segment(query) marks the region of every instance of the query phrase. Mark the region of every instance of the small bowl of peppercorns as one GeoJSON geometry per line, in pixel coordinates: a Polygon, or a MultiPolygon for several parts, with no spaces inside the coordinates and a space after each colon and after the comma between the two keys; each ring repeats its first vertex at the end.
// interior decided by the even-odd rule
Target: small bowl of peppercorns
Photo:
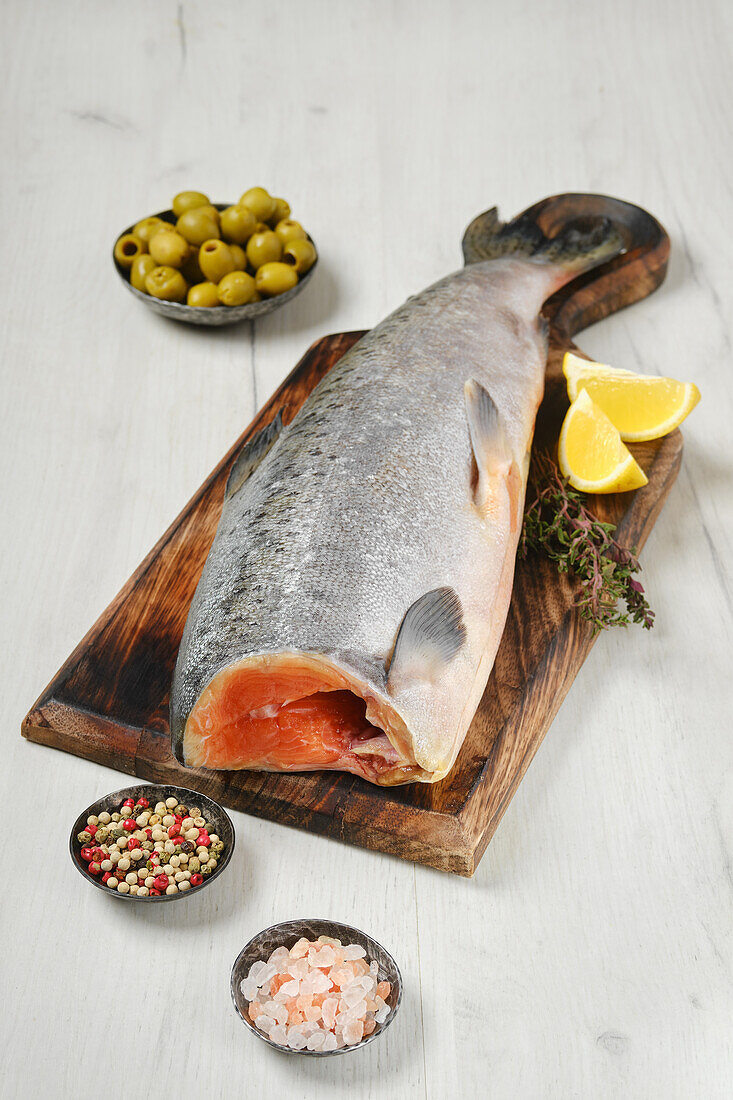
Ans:
{"type": "Polygon", "coordinates": [[[114,792],[95,802],[81,813],[72,827],[69,844],[72,861],[86,880],[107,893],[130,900],[151,902],[175,900],[196,893],[222,874],[231,859],[235,841],[233,824],[224,809],[211,798],[189,789],[167,785],[138,785],[114,792]]]}

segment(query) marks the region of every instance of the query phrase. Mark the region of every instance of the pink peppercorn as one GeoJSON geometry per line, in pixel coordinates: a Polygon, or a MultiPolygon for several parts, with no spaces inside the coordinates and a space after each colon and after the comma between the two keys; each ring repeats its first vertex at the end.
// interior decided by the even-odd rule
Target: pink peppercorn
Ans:
{"type": "Polygon", "coordinates": [[[102,882],[106,884],[107,880],[111,877],[112,877],[112,872],[108,871],[105,871],[102,877],[102,882]]]}
{"type": "Polygon", "coordinates": [[[195,873],[191,875],[190,882],[192,887],[200,885],[203,881],[203,877],[200,873],[195,873]]]}
{"type": "Polygon", "coordinates": [[[151,896],[161,896],[161,891],[158,890],[153,887],[151,887],[149,892],[151,896]]]}
{"type": "Polygon", "coordinates": [[[98,826],[88,824],[86,827],[86,831],[90,833],[93,838],[97,832],[98,826]]]}
{"type": "Polygon", "coordinates": [[[172,839],[180,835],[181,830],[179,825],[177,824],[172,826],[168,830],[168,838],[172,839]]]}
{"type": "Polygon", "coordinates": [[[122,808],[128,807],[132,807],[136,804],[132,798],[127,798],[122,804],[122,808]]]}
{"type": "Polygon", "coordinates": [[[154,886],[157,890],[161,891],[166,890],[169,884],[167,875],[160,875],[155,878],[154,882],[154,886]]]}
{"type": "Polygon", "coordinates": [[[91,847],[87,846],[81,848],[81,857],[88,863],[92,860],[93,856],[91,847]]]}
{"type": "Polygon", "coordinates": [[[178,826],[182,825],[183,817],[180,815],[174,815],[175,824],[178,826]]]}
{"type": "Polygon", "coordinates": [[[195,842],[197,846],[202,846],[206,847],[210,846],[211,842],[209,835],[203,830],[201,830],[198,837],[197,841],[195,842]]]}
{"type": "Polygon", "coordinates": [[[144,808],[149,808],[150,803],[147,799],[143,798],[139,798],[138,801],[138,805],[142,806],[144,808]]]}
{"type": "Polygon", "coordinates": [[[94,847],[92,850],[92,859],[96,862],[100,863],[107,858],[105,853],[102,848],[98,847],[94,847]]]}
{"type": "Polygon", "coordinates": [[[131,832],[137,829],[136,822],[132,819],[127,819],[123,821],[122,826],[125,831],[131,832]]]}
{"type": "Polygon", "coordinates": [[[89,873],[95,876],[99,875],[101,871],[100,864],[92,860],[88,865],[88,869],[89,873]]]}
{"type": "Polygon", "coordinates": [[[147,827],[143,830],[149,840],[152,839],[152,828],[147,827]]]}

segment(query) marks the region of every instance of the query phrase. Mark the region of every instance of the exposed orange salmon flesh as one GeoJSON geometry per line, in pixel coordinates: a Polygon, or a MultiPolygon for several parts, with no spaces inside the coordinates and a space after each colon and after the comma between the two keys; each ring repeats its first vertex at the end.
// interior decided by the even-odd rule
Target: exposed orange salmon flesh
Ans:
{"type": "Polygon", "coordinates": [[[402,782],[421,769],[397,750],[381,726],[394,728],[393,737],[399,742],[401,721],[393,714],[387,714],[380,700],[363,698],[344,672],[294,655],[268,655],[257,660],[241,662],[221,670],[202,692],[187,721],[184,736],[185,757],[190,765],[218,769],[293,771],[332,769],[348,771],[378,783],[402,782]]]}

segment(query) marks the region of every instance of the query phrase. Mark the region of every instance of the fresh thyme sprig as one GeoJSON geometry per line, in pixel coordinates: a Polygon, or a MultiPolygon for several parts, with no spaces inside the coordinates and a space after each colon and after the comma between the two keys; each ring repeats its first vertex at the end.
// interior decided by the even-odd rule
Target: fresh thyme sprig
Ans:
{"type": "Polygon", "coordinates": [[[614,538],[615,524],[599,522],[585,507],[581,494],[575,491],[562,476],[551,457],[545,453],[534,455],[530,477],[529,505],[526,510],[519,549],[520,557],[525,558],[530,551],[543,553],[556,564],[559,572],[567,574],[580,584],[576,601],[582,616],[592,624],[594,633],[612,626],[627,626],[631,621],[649,629],[653,626],[654,614],[646,599],[642,585],[632,576],[642,568],[635,555],[618,544],[614,538]]]}

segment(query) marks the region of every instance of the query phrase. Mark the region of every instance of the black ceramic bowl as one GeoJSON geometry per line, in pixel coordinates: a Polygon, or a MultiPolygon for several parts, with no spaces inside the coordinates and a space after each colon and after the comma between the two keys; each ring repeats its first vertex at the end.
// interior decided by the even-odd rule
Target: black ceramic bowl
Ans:
{"type": "Polygon", "coordinates": [[[71,830],[69,841],[69,849],[73,863],[86,882],[103,891],[106,895],[126,901],[153,904],[187,899],[197,895],[219,878],[228,865],[234,850],[235,840],[234,828],[231,820],[223,808],[211,798],[190,789],[167,785],[138,784],[109,794],[87,807],[77,818],[71,830]],[[106,886],[99,877],[90,875],[80,854],[82,846],[76,837],[86,826],[88,817],[105,811],[109,813],[118,812],[123,801],[129,798],[137,799],[144,796],[153,805],[170,797],[176,797],[179,803],[200,806],[204,817],[216,824],[216,832],[225,846],[221,859],[217,861],[217,868],[200,885],[189,890],[161,896],[122,894],[106,886]]]}
{"type": "MultiPolygon", "coordinates": [[[[160,300],[138,290],[130,284],[129,275],[116,261],[113,248],[113,262],[118,275],[129,292],[150,309],[168,318],[192,324],[214,327],[259,318],[285,305],[301,292],[312,277],[318,265],[318,259],[307,273],[299,278],[298,283],[290,290],[280,295],[240,306],[192,307],[186,304],[160,300]]],[[[152,215],[172,224],[177,220],[171,208],[152,215]]],[[[216,208],[221,211],[233,204],[215,203],[216,208]]],[[[118,235],[117,240],[121,235],[132,232],[133,226],[129,226],[118,235]]]]}
{"type": "Polygon", "coordinates": [[[379,942],[355,927],[324,919],[301,919],[276,924],[258,933],[241,951],[232,968],[230,988],[235,1008],[246,1027],[259,1038],[275,1049],[286,1053],[322,1057],[342,1054],[357,1050],[381,1036],[396,1016],[402,998],[402,977],[394,958],[379,942]],[[252,964],[259,960],[266,961],[274,950],[281,945],[291,948],[302,936],[313,941],[322,935],[340,939],[344,944],[357,943],[366,950],[368,961],[376,960],[379,967],[379,980],[389,981],[392,987],[387,1002],[392,1010],[385,1022],[377,1025],[372,1033],[357,1044],[330,1051],[297,1050],[274,1042],[254,1025],[248,1014],[249,1003],[243,995],[240,987],[252,964]]]}

